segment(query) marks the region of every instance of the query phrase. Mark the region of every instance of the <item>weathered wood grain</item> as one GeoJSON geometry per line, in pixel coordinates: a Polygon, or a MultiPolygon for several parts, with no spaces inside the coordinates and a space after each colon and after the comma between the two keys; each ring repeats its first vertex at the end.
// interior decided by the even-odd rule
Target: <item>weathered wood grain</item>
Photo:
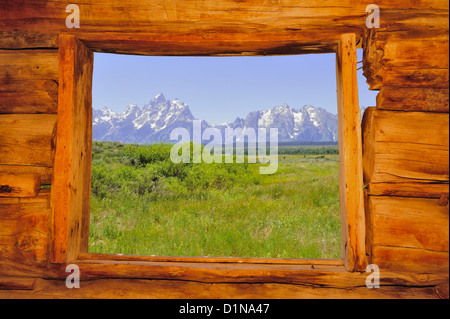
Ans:
{"type": "Polygon", "coordinates": [[[33,290],[36,280],[36,278],[19,277],[12,277],[8,276],[6,277],[0,277],[0,291],[3,290],[33,290]]]}
{"type": "MultiPolygon", "coordinates": [[[[95,297],[101,292],[103,298],[118,298],[118,296],[139,296],[144,299],[148,294],[132,285],[141,281],[151,285],[154,279],[162,284],[160,298],[171,298],[173,290],[181,289],[184,283],[195,283],[211,287],[216,286],[227,285],[231,289],[237,289],[247,285],[254,297],[265,295],[258,291],[254,291],[251,287],[257,287],[261,285],[275,286],[270,298],[280,298],[284,296],[283,287],[290,291],[297,288],[301,289],[293,297],[311,296],[311,298],[322,298],[334,296],[334,298],[364,298],[368,292],[372,297],[379,296],[385,298],[405,298],[415,296],[414,289],[432,289],[425,294],[419,294],[423,297],[431,298],[441,297],[443,293],[435,294],[435,288],[444,285],[448,280],[448,274],[394,272],[387,270],[383,270],[379,289],[367,289],[365,282],[368,274],[364,272],[348,272],[343,265],[338,266],[324,265],[286,265],[217,263],[161,262],[98,260],[80,260],[75,262],[80,268],[81,278],[81,287],[75,295],[69,293],[66,298],[76,298],[78,294],[95,297]],[[107,284],[114,280],[119,280],[124,283],[122,292],[118,292],[107,284]],[[320,293],[309,295],[317,289],[320,289],[320,293]],[[300,291],[305,287],[304,296],[300,291]],[[379,291],[373,295],[371,292],[379,291]]],[[[53,264],[46,273],[26,274],[32,277],[54,279],[51,281],[64,288],[66,294],[70,289],[65,288],[65,265],[53,264]]],[[[230,298],[225,292],[215,290],[215,294],[205,290],[203,298],[230,298]]],[[[52,290],[36,289],[29,296],[39,298],[58,291],[58,288],[52,290]]],[[[185,296],[196,296],[194,290],[185,296]]],[[[16,270],[12,276],[18,276],[16,270]]]]}
{"type": "Polygon", "coordinates": [[[36,197],[32,198],[20,198],[19,201],[20,204],[32,204],[36,206],[49,207],[50,207],[50,197],[51,189],[47,188],[44,188],[40,189],[36,197]]]}
{"type": "MultiPolygon", "coordinates": [[[[355,33],[361,36],[365,29],[366,5],[373,3],[369,0],[357,2],[329,0],[323,1],[319,4],[305,0],[295,1],[291,0],[262,2],[254,0],[245,2],[228,0],[206,1],[197,0],[188,2],[179,0],[164,1],[138,0],[120,1],[116,0],[104,1],[84,0],[77,3],[80,8],[80,29],[66,29],[65,20],[68,15],[65,11],[67,2],[36,0],[31,3],[16,2],[5,4],[1,9],[0,27],[6,34],[0,43],[0,47],[55,47],[57,35],[63,33],[76,35],[92,49],[100,51],[141,54],[176,54],[181,55],[212,54],[267,54],[311,52],[331,52],[336,45],[341,33],[355,33]],[[20,30],[16,36],[15,30],[20,30]],[[22,40],[26,35],[27,41],[22,40]]],[[[411,2],[405,0],[392,2],[383,0],[377,3],[383,11],[383,26],[391,29],[408,30],[413,25],[437,28],[448,24],[448,4],[443,1],[416,1],[411,9],[411,2]]]]}
{"type": "Polygon", "coordinates": [[[449,193],[449,184],[445,183],[409,182],[398,182],[394,183],[370,183],[367,186],[369,195],[388,196],[414,197],[429,198],[440,198],[444,195],[449,193]]]}
{"type": "Polygon", "coordinates": [[[192,257],[160,256],[146,256],[124,255],[117,255],[93,253],[79,253],[79,260],[100,260],[132,261],[149,262],[178,262],[201,263],[218,263],[243,264],[241,263],[250,264],[284,264],[307,265],[343,266],[345,262],[341,259],[301,259],[291,258],[287,259],[283,258],[264,258],[250,257],[246,258],[236,257],[192,257]]]}
{"type": "Polygon", "coordinates": [[[56,81],[48,80],[26,81],[4,84],[0,84],[0,113],[16,113],[30,114],[34,113],[55,114],[57,110],[57,99],[58,85],[56,81]]]}
{"type": "Polygon", "coordinates": [[[49,260],[50,234],[49,219],[51,215],[51,208],[42,203],[31,204],[0,204],[0,253],[1,257],[0,270],[1,274],[3,271],[3,264],[11,264],[14,268],[18,263],[23,267],[27,267],[31,270],[33,269],[46,267],[49,260]]]}
{"type": "MultiPolygon", "coordinates": [[[[385,87],[448,89],[449,78],[448,57],[449,53],[448,38],[448,19],[444,24],[436,28],[426,25],[411,23],[410,28],[401,32],[397,29],[384,26],[380,29],[367,29],[363,38],[364,56],[364,62],[363,66],[364,74],[371,89],[376,90],[385,87]]],[[[425,19],[420,19],[421,23],[425,23],[425,19]]]]}
{"type": "Polygon", "coordinates": [[[423,88],[410,88],[388,87],[382,87],[377,97],[377,108],[387,110],[414,111],[445,112],[449,113],[449,89],[423,88]]]}
{"type": "Polygon", "coordinates": [[[449,64],[448,59],[449,45],[448,24],[440,30],[431,30],[426,27],[422,27],[421,30],[412,29],[402,32],[387,30],[371,29],[367,34],[370,48],[367,48],[371,54],[367,55],[367,62],[373,66],[375,70],[386,68],[406,68],[410,67],[417,68],[430,68],[443,69],[448,68],[449,64]]]}
{"type": "Polygon", "coordinates": [[[18,204],[19,202],[19,198],[15,197],[11,198],[12,197],[0,197],[0,204],[18,204]]]}
{"type": "Polygon", "coordinates": [[[51,184],[51,182],[53,171],[52,167],[37,166],[23,165],[6,165],[0,164],[0,174],[4,173],[23,174],[39,174],[42,185],[47,185],[51,184]]]}
{"type": "Polygon", "coordinates": [[[435,291],[437,296],[442,299],[449,299],[449,285],[448,283],[444,283],[446,284],[439,285],[435,287],[435,291]]]}
{"type": "Polygon", "coordinates": [[[3,200],[9,198],[0,198],[0,278],[7,276],[35,276],[33,277],[45,276],[50,258],[51,224],[50,191],[46,189],[41,189],[36,197],[32,198],[17,198],[16,203],[7,203],[3,200]]]}
{"type": "Polygon", "coordinates": [[[342,254],[349,271],[364,270],[366,266],[365,241],[365,226],[363,188],[362,155],[362,147],[360,117],[361,119],[358,97],[358,88],[356,74],[356,65],[357,64],[355,34],[346,34],[342,36],[336,56],[337,76],[339,139],[340,169],[340,196],[341,218],[342,254]]]}
{"type": "Polygon", "coordinates": [[[0,278],[4,278],[7,276],[27,276],[41,277],[45,275],[50,258],[51,222],[50,193],[48,189],[41,189],[36,197],[32,198],[16,198],[17,202],[9,203],[3,200],[10,198],[0,198],[0,278]]]}
{"type": "MultiPolygon", "coordinates": [[[[58,131],[74,129],[75,109],[90,102],[77,100],[79,96],[91,97],[85,92],[92,62],[84,63],[85,69],[70,64],[61,74],[73,73],[66,96],[58,96],[59,69],[57,51],[42,49],[62,46],[57,37],[62,33],[76,35],[89,48],[97,51],[136,54],[175,55],[251,55],[335,52],[342,34],[355,33],[355,40],[364,46],[364,73],[372,89],[381,89],[377,103],[379,109],[414,111],[410,113],[368,110],[364,128],[364,175],[368,188],[366,212],[370,261],[378,264],[382,269],[381,289],[366,289],[364,272],[349,272],[340,264],[255,264],[211,263],[171,261],[118,260],[80,260],[81,272],[90,280],[82,281],[82,290],[70,290],[65,287],[65,264],[49,264],[53,218],[49,203],[49,190],[41,190],[36,198],[0,198],[0,287],[14,290],[0,291],[2,297],[134,298],[139,297],[172,298],[219,298],[232,296],[248,298],[448,298],[448,199],[448,114],[427,114],[415,111],[448,112],[448,1],[382,1],[377,3],[382,9],[382,28],[365,32],[365,7],[373,1],[362,2],[326,0],[319,4],[308,0],[268,2],[219,0],[215,1],[80,0],[81,29],[67,29],[65,23],[67,2],[58,0],[0,1],[0,48],[15,50],[0,50],[0,122],[0,173],[41,174],[41,183],[48,184],[53,176],[53,147],[56,117],[7,115],[11,113],[57,113],[57,98],[72,110],[59,112],[58,131]],[[428,197],[434,199],[412,199],[407,196],[428,197]]],[[[56,190],[52,187],[53,202],[66,203],[65,198],[85,212],[89,205],[87,196],[81,199],[79,189],[89,189],[89,179],[78,182],[68,179],[64,185],[57,181],[64,169],[87,172],[89,131],[71,132],[72,139],[58,138],[59,143],[75,154],[83,154],[82,162],[71,161],[58,154],[56,164],[56,190]]],[[[76,253],[63,257],[62,261],[73,259],[87,245],[86,238],[79,235],[87,230],[89,214],[81,213],[72,220],[63,220],[63,226],[76,235],[66,243],[76,253]]],[[[90,55],[80,42],[66,39],[75,51],[66,54],[83,59],[90,55]]],[[[365,255],[364,245],[355,245],[350,234],[350,248],[346,255],[365,255]]],[[[88,112],[81,112],[80,124],[89,127],[88,112]]],[[[346,220],[360,210],[346,208],[346,220]]],[[[358,142],[358,122],[350,130],[358,142]]],[[[353,234],[361,233],[358,228],[344,231],[353,234]]],[[[363,187],[355,189],[356,199],[363,187]]]]}
{"type": "Polygon", "coordinates": [[[86,48],[78,39],[73,36],[62,35],[59,39],[60,48],[59,52],[60,70],[58,102],[58,122],[53,181],[51,191],[51,197],[54,219],[54,229],[52,261],[60,263],[76,259],[80,251],[87,252],[90,207],[92,128],[92,90],[93,52],[86,48]]]}
{"type": "Polygon", "coordinates": [[[57,50],[21,50],[17,51],[5,50],[0,50],[0,114],[11,113],[56,113],[57,108],[58,78],[58,55],[57,50]]]}
{"type": "Polygon", "coordinates": [[[31,81],[46,80],[58,80],[58,54],[57,50],[0,50],[1,63],[0,66],[0,83],[5,84],[9,84],[13,83],[18,85],[22,85],[22,83],[15,83],[27,80],[31,81]]]}
{"type": "Polygon", "coordinates": [[[405,198],[386,196],[370,196],[367,209],[370,211],[369,218],[368,238],[370,242],[370,249],[371,263],[377,264],[380,268],[393,269],[400,271],[431,273],[436,272],[448,272],[449,262],[449,210],[448,205],[441,206],[438,199],[410,198],[405,198]]]}
{"type": "Polygon", "coordinates": [[[46,208],[50,207],[50,189],[48,188],[44,188],[40,189],[36,197],[11,198],[5,197],[0,197],[0,204],[32,204],[37,207],[46,207],[46,208]]]}
{"type": "Polygon", "coordinates": [[[17,165],[40,166],[49,167],[53,166],[54,142],[57,116],[48,114],[0,114],[0,165],[17,165]]]}
{"type": "Polygon", "coordinates": [[[406,271],[427,273],[448,273],[449,265],[449,252],[439,252],[422,249],[417,249],[406,247],[396,247],[377,245],[373,245],[372,250],[372,263],[377,264],[382,269],[394,269],[397,271],[406,271]]]}
{"type": "MultiPolygon", "coordinates": [[[[90,294],[89,289],[85,289],[88,283],[97,283],[91,287],[101,290],[106,298],[114,298],[115,293],[102,283],[102,279],[109,281],[113,278],[121,278],[126,282],[137,282],[142,279],[155,279],[159,282],[169,281],[176,287],[181,287],[183,282],[195,282],[213,285],[226,283],[233,287],[239,287],[243,285],[276,284],[280,287],[304,287],[325,289],[318,295],[325,296],[336,289],[347,291],[354,291],[356,299],[360,293],[359,288],[371,291],[365,287],[366,272],[347,272],[344,265],[308,264],[252,264],[228,263],[165,262],[151,261],[144,261],[145,257],[140,257],[137,261],[108,259],[98,260],[82,260],[74,261],[80,268],[82,276],[80,293],[90,294]]],[[[441,285],[448,281],[448,275],[411,272],[402,273],[383,270],[381,280],[382,289],[387,296],[396,292],[399,287],[405,289],[404,294],[414,295],[410,287],[432,287],[441,285]]],[[[22,264],[12,268],[13,263],[5,264],[0,264],[0,272],[5,276],[17,276],[21,273],[26,277],[61,279],[62,283],[67,276],[65,269],[65,264],[52,264],[47,270],[28,267],[24,269],[22,264]]],[[[132,287],[125,289],[130,294],[146,297],[142,292],[136,290],[132,287]]],[[[274,292],[274,298],[279,298],[284,293],[277,288],[274,292]]],[[[45,295],[44,291],[36,290],[33,295],[37,297],[45,295]]],[[[336,290],[336,297],[346,298],[347,294],[343,293],[338,294],[336,290]]],[[[164,296],[169,297],[171,292],[166,291],[164,296]]],[[[220,299],[228,296],[218,293],[220,299]]],[[[168,291],[172,288],[168,285],[164,285],[168,291]]],[[[75,295],[66,295],[72,299],[75,295]]],[[[113,258],[121,258],[116,256],[109,256],[113,258]]],[[[261,296],[258,292],[255,296],[261,296]]],[[[359,298],[363,298],[362,294],[359,298]]]]}
{"type": "Polygon", "coordinates": [[[0,40],[2,44],[1,48],[14,49],[41,48],[57,48],[58,46],[57,37],[51,34],[42,33],[42,31],[22,31],[15,29],[17,30],[8,31],[0,30],[0,40]]]}
{"type": "Polygon", "coordinates": [[[41,185],[40,178],[40,174],[22,174],[4,173],[0,173],[0,197],[36,197],[41,185]]]}
{"type": "MultiPolygon", "coordinates": [[[[256,283],[267,282],[336,288],[353,288],[364,286],[368,273],[364,272],[348,272],[344,265],[298,264],[286,264],[214,263],[171,262],[137,261],[120,261],[112,259],[99,260],[76,260],[84,279],[88,280],[112,278],[136,279],[140,278],[166,280],[196,281],[200,282],[219,283],[227,282],[234,283],[256,283]]],[[[415,272],[395,272],[386,270],[383,274],[381,284],[386,285],[397,286],[401,285],[410,286],[431,286],[444,283],[449,277],[444,274],[434,274],[415,272]]],[[[52,278],[66,278],[65,265],[58,266],[54,264],[52,278]]]]}
{"type": "MultiPolygon", "coordinates": [[[[449,119],[448,114],[442,113],[384,111],[373,108],[368,108],[364,115],[363,123],[364,141],[363,145],[364,179],[366,184],[373,183],[413,183],[419,182],[432,183],[448,183],[449,179],[449,119]]],[[[396,188],[395,184],[391,187],[396,188]]]]}
{"type": "Polygon", "coordinates": [[[373,233],[373,244],[380,245],[406,247],[436,251],[449,252],[449,206],[440,206],[437,199],[407,198],[402,198],[387,196],[370,196],[369,204],[371,204],[373,233]]]}
{"type": "Polygon", "coordinates": [[[445,89],[449,87],[449,69],[441,68],[433,68],[411,67],[399,68],[393,67],[383,69],[372,75],[366,75],[367,78],[372,78],[373,80],[371,87],[372,90],[377,90],[384,86],[390,87],[395,86],[417,88],[432,88],[445,89]]]}
{"type": "Polygon", "coordinates": [[[32,290],[0,290],[0,298],[11,299],[18,299],[28,298],[45,299],[50,298],[109,299],[113,298],[128,299],[144,298],[153,299],[219,299],[223,298],[250,299],[352,299],[441,299],[443,295],[433,287],[416,287],[412,288],[400,287],[381,287],[377,289],[368,289],[364,287],[358,287],[351,289],[327,288],[303,285],[267,283],[244,283],[240,284],[222,283],[217,284],[167,280],[119,279],[103,279],[81,282],[80,289],[67,289],[64,280],[57,280],[37,279],[32,290]]]}

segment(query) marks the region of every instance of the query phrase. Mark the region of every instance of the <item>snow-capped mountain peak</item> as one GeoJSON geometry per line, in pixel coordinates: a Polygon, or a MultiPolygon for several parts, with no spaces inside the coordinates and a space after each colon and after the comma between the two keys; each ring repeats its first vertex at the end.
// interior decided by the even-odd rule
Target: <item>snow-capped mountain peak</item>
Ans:
{"type": "MultiPolygon", "coordinates": [[[[105,107],[99,110],[93,110],[93,139],[98,140],[104,140],[146,144],[161,141],[169,141],[170,133],[174,128],[181,127],[188,129],[192,137],[192,124],[195,119],[187,105],[179,99],[167,100],[163,93],[158,93],[149,103],[141,108],[134,103],[129,104],[123,113],[117,113],[105,107]]],[[[298,108],[293,108],[285,103],[268,109],[249,113],[244,119],[237,117],[234,122],[215,125],[202,121],[202,128],[213,127],[223,130],[227,128],[255,128],[278,128],[279,136],[279,141],[295,141],[304,142],[337,141],[337,116],[323,109],[308,105],[298,108]]]]}
{"type": "Polygon", "coordinates": [[[150,102],[150,104],[154,104],[161,103],[165,101],[166,101],[164,94],[161,92],[155,96],[150,102]]]}

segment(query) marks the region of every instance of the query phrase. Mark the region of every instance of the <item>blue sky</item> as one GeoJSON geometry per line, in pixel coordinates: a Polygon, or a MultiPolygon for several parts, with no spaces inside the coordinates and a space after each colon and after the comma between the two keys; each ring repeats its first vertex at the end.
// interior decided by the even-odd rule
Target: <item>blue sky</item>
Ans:
{"type": "MultiPolygon", "coordinates": [[[[122,112],[128,104],[135,103],[142,107],[161,91],[169,99],[178,98],[189,105],[194,117],[208,121],[215,124],[232,121],[237,117],[244,117],[250,112],[265,109],[286,103],[292,107],[299,108],[307,104],[323,108],[332,113],[337,114],[336,96],[335,54],[315,54],[294,56],[246,57],[157,57],[94,53],[93,106],[96,110],[105,106],[117,112],[122,112]]],[[[370,92],[360,69],[358,73],[360,106],[374,106],[377,91],[370,92]]],[[[362,60],[362,50],[358,50],[358,61],[362,60]]]]}

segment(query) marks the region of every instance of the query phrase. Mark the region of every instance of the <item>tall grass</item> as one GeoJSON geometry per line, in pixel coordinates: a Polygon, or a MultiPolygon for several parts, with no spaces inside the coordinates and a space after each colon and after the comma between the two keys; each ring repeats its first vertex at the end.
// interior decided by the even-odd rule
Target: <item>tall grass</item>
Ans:
{"type": "Polygon", "coordinates": [[[89,248],[90,252],[118,254],[180,256],[222,256],[290,258],[340,258],[340,225],[339,210],[338,159],[337,155],[285,155],[279,157],[279,169],[274,175],[259,175],[258,164],[191,164],[174,164],[167,157],[167,145],[159,144],[155,146],[131,146],[118,143],[94,142],[91,216],[89,248]]]}

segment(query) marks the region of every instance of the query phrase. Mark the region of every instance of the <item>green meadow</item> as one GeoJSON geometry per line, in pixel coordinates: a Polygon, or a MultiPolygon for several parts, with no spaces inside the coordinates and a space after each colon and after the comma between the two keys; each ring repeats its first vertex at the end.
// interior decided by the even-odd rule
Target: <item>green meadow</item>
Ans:
{"type": "Polygon", "coordinates": [[[152,145],[132,145],[115,142],[93,142],[91,217],[89,245],[89,252],[111,254],[173,256],[255,257],[272,258],[340,258],[339,176],[339,165],[336,145],[304,146],[280,146],[277,173],[270,175],[259,174],[259,166],[268,164],[184,163],[174,164],[169,157],[171,145],[161,143],[152,145]]]}

